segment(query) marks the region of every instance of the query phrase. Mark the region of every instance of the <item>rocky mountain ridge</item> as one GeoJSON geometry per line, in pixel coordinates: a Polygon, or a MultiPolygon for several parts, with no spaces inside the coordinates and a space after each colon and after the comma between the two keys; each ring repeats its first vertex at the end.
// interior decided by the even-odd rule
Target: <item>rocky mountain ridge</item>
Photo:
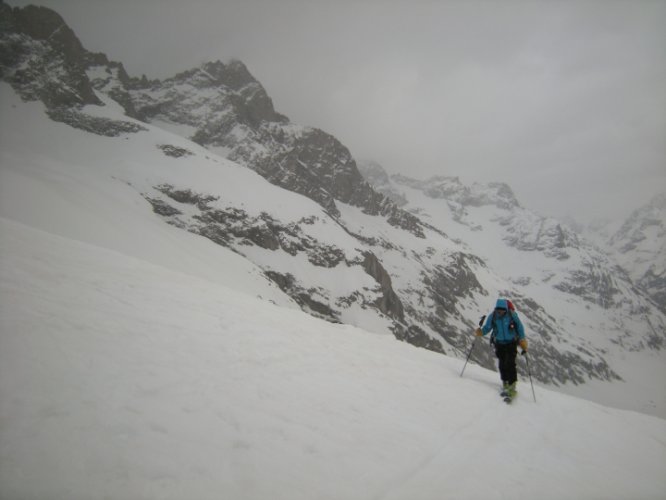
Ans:
{"type": "Polygon", "coordinates": [[[207,147],[223,149],[225,157],[250,167],[275,184],[315,200],[334,216],[338,214],[335,200],[361,207],[369,214],[385,216],[393,224],[422,236],[420,223],[370,187],[361,176],[349,151],[334,137],[320,130],[291,124],[286,117],[276,112],[264,88],[250,73],[242,62],[234,60],[226,64],[219,61],[207,63],[163,81],[129,77],[121,63],[110,61],[104,54],[87,52],[74,33],[57,13],[44,7],[12,8],[2,2],[0,9],[4,30],[0,58],[4,78],[25,98],[42,100],[55,117],[76,126],[79,118],[73,110],[63,115],[59,108],[101,103],[94,90],[103,92],[121,105],[128,116],[147,122],[158,121],[190,127],[190,139],[207,147]]]}
{"type": "Polygon", "coordinates": [[[644,206],[634,211],[608,241],[608,245],[613,251],[616,258],[627,271],[636,284],[644,288],[665,313],[666,310],[666,193],[655,197],[644,206]]]}
{"type": "Polygon", "coordinates": [[[602,252],[621,266],[623,272],[629,275],[632,281],[648,295],[662,311],[666,312],[666,276],[663,272],[666,268],[666,229],[663,224],[666,219],[666,193],[655,196],[644,205],[635,210],[624,220],[599,219],[586,225],[571,219],[565,221],[565,225],[578,235],[594,244],[602,252]]]}
{"type": "Polygon", "coordinates": [[[95,88],[110,95],[128,93],[131,105],[125,104],[126,109],[134,109],[138,118],[149,123],[189,127],[188,134],[193,141],[221,154],[227,158],[253,169],[273,184],[304,195],[320,204],[334,217],[340,216],[335,200],[361,207],[368,214],[386,216],[392,224],[422,236],[422,229],[417,219],[402,211],[393,203],[368,185],[358,171],[356,164],[349,151],[334,137],[318,129],[293,124],[283,115],[275,111],[272,101],[261,84],[252,76],[244,64],[236,59],[226,64],[219,61],[208,63],[160,82],[154,81],[147,84],[124,84],[121,78],[95,78],[100,73],[108,73],[108,65],[90,66],[88,70],[95,88]]]}
{"type": "MultiPolygon", "coordinates": [[[[592,379],[616,382],[623,375],[608,354],[614,348],[635,351],[663,349],[666,320],[608,258],[593,252],[573,233],[550,219],[540,218],[522,207],[506,183],[465,186],[457,179],[444,177],[421,181],[400,176],[374,188],[364,179],[348,149],[331,135],[317,129],[294,124],[275,110],[268,94],[240,61],[207,63],[163,81],[129,77],[121,64],[85,50],[59,15],[45,8],[13,9],[0,2],[0,76],[25,100],[43,102],[51,119],[114,141],[127,134],[149,134],[153,128],[168,130],[192,141],[159,142],[149,146],[160,151],[164,160],[186,166],[193,160],[220,163],[219,155],[251,169],[280,190],[271,191],[272,206],[260,208],[255,193],[246,192],[243,201],[232,201],[220,186],[197,187],[182,178],[167,181],[156,175],[139,191],[157,216],[172,225],[205,237],[251,260],[304,310],[333,322],[349,322],[374,331],[392,331],[397,338],[437,351],[463,357],[470,347],[477,316],[491,306],[496,295],[511,295],[523,315],[532,339],[533,376],[550,384],[583,383],[592,379]],[[301,213],[286,213],[283,207],[293,203],[303,205],[301,213]],[[515,270],[511,263],[533,259],[532,267],[515,270]],[[603,322],[607,338],[597,343],[599,322],[603,322]],[[206,147],[211,154],[202,159],[194,143],[206,147]],[[296,195],[322,208],[317,211],[296,195]],[[111,111],[112,103],[122,109],[122,114],[111,111]],[[414,203],[415,194],[428,203],[414,203]],[[636,326],[628,333],[630,319],[636,326]]],[[[476,349],[472,359],[490,368],[495,363],[491,350],[476,349]]]]}
{"type": "MultiPolygon", "coordinates": [[[[456,237],[479,252],[483,246],[476,243],[478,235],[493,227],[494,237],[492,250],[486,253],[486,261],[495,259],[498,265],[488,264],[498,271],[506,270],[505,278],[524,289],[537,289],[545,284],[548,288],[576,297],[601,308],[612,316],[617,310],[631,316],[642,315],[646,324],[646,335],[642,342],[644,346],[663,346],[659,327],[654,329],[648,313],[653,307],[649,298],[630,277],[629,273],[609,256],[581,237],[577,233],[555,219],[539,216],[521,207],[507,184],[497,183],[463,185],[458,178],[441,176],[422,181],[399,175],[389,176],[380,172],[381,166],[375,163],[367,170],[364,164],[360,170],[381,189],[405,200],[403,208],[417,215],[427,223],[446,228],[449,235],[456,237]],[[534,261],[539,273],[525,272],[522,265],[523,259],[537,257],[534,261]]],[[[652,217],[641,225],[652,229],[659,218],[651,211],[652,217]]],[[[641,234],[635,237],[640,241],[659,241],[641,234]]],[[[624,336],[618,327],[618,339],[624,336]]],[[[640,349],[640,342],[633,347],[640,349]]]]}

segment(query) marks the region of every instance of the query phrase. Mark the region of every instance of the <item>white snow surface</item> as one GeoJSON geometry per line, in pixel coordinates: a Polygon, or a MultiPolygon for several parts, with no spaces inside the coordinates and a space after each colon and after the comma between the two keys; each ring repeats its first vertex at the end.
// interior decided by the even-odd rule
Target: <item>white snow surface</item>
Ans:
{"type": "MultiPolygon", "coordinates": [[[[35,498],[62,499],[402,499],[663,498],[666,486],[666,420],[608,408],[536,387],[536,403],[526,381],[521,382],[519,398],[509,407],[497,397],[498,375],[470,364],[460,378],[463,362],[395,341],[393,337],[320,321],[304,313],[247,259],[212,242],[163,223],[141,196],[158,181],[178,183],[179,178],[205,193],[211,185],[223,196],[217,203],[243,207],[253,216],[265,209],[288,218],[313,217],[319,221],[311,229],[327,235],[349,254],[356,248],[343,230],[326,226],[319,205],[271,185],[255,174],[160,128],[116,138],[100,137],[46,119],[40,103],[23,103],[6,84],[0,83],[0,322],[0,499],[35,498]],[[162,154],[160,143],[185,148],[193,154],[186,164],[162,154]],[[257,200],[243,203],[250,192],[257,200]]],[[[365,233],[383,230],[344,205],[343,210],[365,233]]],[[[86,112],[107,116],[110,111],[92,107],[86,112]]],[[[370,329],[386,330],[366,319],[370,329]]],[[[400,265],[385,254],[389,267],[400,265]]]]}
{"type": "Polygon", "coordinates": [[[0,300],[2,333],[0,351],[0,498],[99,499],[435,499],[662,498],[666,488],[666,421],[641,414],[611,409],[535,386],[536,404],[528,384],[521,385],[518,399],[508,407],[497,395],[497,374],[469,364],[461,379],[462,362],[352,327],[324,322],[297,310],[279,307],[213,282],[92,245],[61,237],[2,218],[0,222],[0,300]]]}
{"type": "MultiPolygon", "coordinates": [[[[617,314],[558,290],[552,285],[581,267],[581,258],[592,256],[600,259],[587,264],[610,267],[610,263],[602,254],[568,249],[571,257],[561,261],[537,251],[520,251],[503,242],[508,230],[500,223],[503,217],[521,230],[524,241],[531,241],[530,234],[540,226],[534,222],[536,215],[521,208],[508,210],[489,205],[464,207],[462,221],[455,220],[450,203],[445,199],[429,197],[421,190],[402,185],[389,185],[409,202],[404,207],[416,213],[424,220],[446,232],[449,236],[466,245],[487,262],[489,267],[500,274],[502,279],[496,283],[497,277],[481,270],[476,272],[480,282],[489,290],[503,290],[511,280],[525,294],[543,304],[547,304],[548,311],[580,339],[589,345],[604,349],[604,357],[623,379],[611,383],[592,380],[580,385],[566,384],[559,387],[560,391],[619,408],[636,410],[666,418],[666,358],[662,350],[627,349],[624,344],[630,345],[641,340],[641,335],[650,334],[649,330],[640,330],[631,313],[620,309],[617,314]]],[[[523,316],[529,342],[539,342],[538,330],[531,328],[529,316],[523,316]]],[[[636,299],[630,289],[625,291],[626,300],[636,299]]],[[[572,343],[567,346],[574,354],[580,346],[572,343]]],[[[566,344],[556,339],[560,350],[568,349],[566,344]]],[[[619,282],[614,285],[620,287],[626,286],[619,282]]]]}
{"type": "MultiPolygon", "coordinates": [[[[184,177],[193,185],[204,189],[212,183],[225,186],[228,194],[241,198],[246,189],[256,190],[263,199],[270,196],[261,190],[273,187],[249,170],[222,159],[210,160],[206,150],[195,151],[201,156],[189,163],[194,167],[184,169],[175,159],[167,157],[156,147],[160,144],[174,144],[191,150],[196,144],[154,127],[142,137],[132,133],[123,138],[109,138],[87,133],[47,119],[41,102],[23,103],[6,83],[0,81],[0,99],[3,111],[0,116],[0,215],[53,233],[114,250],[176,270],[208,279],[289,307],[299,307],[265,277],[259,268],[243,257],[206,239],[165,224],[153,214],[149,204],[139,195],[150,188],[155,179],[165,182],[184,177]],[[147,147],[152,139],[154,147],[147,147]]],[[[105,108],[90,105],[85,111],[103,116],[105,108]]]]}

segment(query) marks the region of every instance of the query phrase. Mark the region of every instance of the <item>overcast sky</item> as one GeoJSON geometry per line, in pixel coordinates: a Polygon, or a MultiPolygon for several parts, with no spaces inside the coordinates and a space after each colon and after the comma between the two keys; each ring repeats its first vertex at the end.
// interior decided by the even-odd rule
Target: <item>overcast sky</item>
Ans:
{"type": "Polygon", "coordinates": [[[53,8],[63,16],[89,50],[100,51],[123,63],[131,75],[164,78],[211,60],[240,58],[267,90],[278,110],[297,123],[318,127],[338,137],[357,158],[378,160],[388,171],[424,178],[434,175],[458,175],[465,181],[504,181],[510,184],[523,205],[545,215],[573,215],[585,221],[600,216],[622,217],[666,189],[666,0],[570,1],[280,0],[34,0],[7,0],[10,5],[40,4],[53,8]]]}

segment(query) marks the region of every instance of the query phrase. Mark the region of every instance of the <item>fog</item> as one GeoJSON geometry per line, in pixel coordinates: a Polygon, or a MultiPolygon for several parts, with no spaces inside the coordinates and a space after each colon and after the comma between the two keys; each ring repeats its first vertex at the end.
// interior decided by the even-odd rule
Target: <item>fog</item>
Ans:
{"type": "Polygon", "coordinates": [[[435,175],[456,175],[467,181],[504,181],[511,185],[523,205],[545,215],[572,216],[583,221],[601,217],[622,218],[666,188],[666,1],[464,1],[281,1],[239,0],[229,1],[115,0],[57,0],[30,2],[12,0],[9,5],[42,4],[59,12],[89,50],[99,51],[124,64],[130,75],[163,78],[210,60],[240,58],[271,95],[276,109],[297,123],[318,127],[340,138],[356,158],[377,160],[390,172],[424,178],[435,175]]]}

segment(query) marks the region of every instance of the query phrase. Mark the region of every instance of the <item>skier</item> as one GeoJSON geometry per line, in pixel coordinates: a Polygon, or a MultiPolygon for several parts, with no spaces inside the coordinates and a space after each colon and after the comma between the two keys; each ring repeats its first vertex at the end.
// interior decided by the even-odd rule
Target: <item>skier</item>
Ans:
{"type": "Polygon", "coordinates": [[[495,309],[488,317],[483,327],[477,328],[475,334],[479,336],[484,336],[492,331],[491,342],[495,347],[495,352],[499,362],[499,369],[503,387],[501,394],[508,403],[517,395],[516,387],[517,377],[516,363],[517,347],[520,346],[523,352],[527,352],[527,342],[523,325],[514,309],[513,304],[507,299],[499,298],[496,303],[495,309]]]}

